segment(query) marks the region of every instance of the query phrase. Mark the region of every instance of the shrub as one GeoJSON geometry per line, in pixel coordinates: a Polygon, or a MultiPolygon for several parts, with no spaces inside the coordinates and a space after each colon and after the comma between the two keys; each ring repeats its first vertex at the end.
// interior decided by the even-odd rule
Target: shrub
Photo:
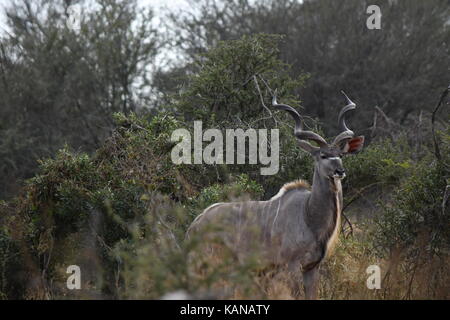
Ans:
{"type": "Polygon", "coordinates": [[[375,221],[378,225],[378,230],[376,235],[379,246],[383,248],[391,248],[395,246],[407,247],[414,246],[422,246],[432,254],[449,253],[450,245],[450,227],[447,223],[450,219],[450,211],[446,207],[444,196],[449,177],[449,171],[445,164],[439,161],[424,162],[416,166],[413,174],[400,185],[394,193],[393,201],[382,206],[383,214],[375,221]]]}
{"type": "Polygon", "coordinates": [[[263,109],[259,92],[255,81],[260,82],[261,93],[269,102],[271,98],[263,81],[274,89],[278,87],[278,92],[291,102],[295,101],[294,97],[289,95],[292,90],[303,86],[306,76],[302,74],[296,78],[291,78],[288,65],[284,63],[278,58],[279,52],[278,46],[283,36],[264,34],[257,34],[253,36],[244,36],[239,39],[219,42],[217,46],[202,55],[200,67],[196,73],[187,76],[185,80],[186,86],[178,93],[172,96],[173,104],[166,106],[187,121],[202,120],[205,125],[220,125],[224,122],[233,123],[248,123],[260,116],[263,109]]]}

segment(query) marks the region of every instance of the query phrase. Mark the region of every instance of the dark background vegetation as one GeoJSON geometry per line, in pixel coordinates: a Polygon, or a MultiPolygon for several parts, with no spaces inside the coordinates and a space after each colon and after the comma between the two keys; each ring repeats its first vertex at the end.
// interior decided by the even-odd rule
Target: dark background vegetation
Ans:
{"type": "Polygon", "coordinates": [[[167,10],[158,22],[151,7],[144,10],[131,0],[97,0],[83,12],[80,31],[67,27],[67,7],[84,1],[17,0],[5,9],[9,28],[0,37],[0,299],[155,298],[180,289],[194,296],[211,296],[225,298],[291,298],[281,276],[264,279],[257,272],[257,262],[237,266],[231,254],[213,262],[207,261],[203,276],[197,276],[190,271],[189,253],[199,247],[195,240],[183,241],[186,227],[201,210],[214,202],[246,198],[269,199],[286,182],[299,178],[312,180],[312,160],[296,146],[290,118],[270,108],[273,91],[277,87],[280,101],[293,105],[304,117],[307,125],[330,139],[337,134],[337,113],[345,102],[339,92],[343,88],[359,106],[349,122],[353,131],[366,137],[365,151],[344,161],[349,176],[344,182],[345,221],[338,251],[323,267],[320,297],[338,299],[415,299],[449,299],[450,224],[449,195],[450,137],[447,87],[450,83],[450,4],[449,0],[345,1],[317,0],[304,1],[274,0],[193,0],[188,11],[167,10]],[[258,165],[174,165],[170,159],[172,130],[193,127],[193,120],[203,120],[203,128],[280,128],[280,174],[261,177],[258,165]],[[75,292],[66,289],[66,267],[73,264],[82,266],[83,289],[75,292]],[[382,289],[371,291],[366,288],[366,268],[373,263],[382,266],[382,289]],[[366,7],[371,4],[379,4],[382,14],[382,30],[368,30],[366,7]]]}

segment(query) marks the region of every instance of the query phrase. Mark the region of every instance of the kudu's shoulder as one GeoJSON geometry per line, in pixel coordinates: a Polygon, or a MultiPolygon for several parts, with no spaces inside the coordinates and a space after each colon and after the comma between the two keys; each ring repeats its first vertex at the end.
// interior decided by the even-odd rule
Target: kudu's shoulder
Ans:
{"type": "Polygon", "coordinates": [[[270,200],[275,200],[282,197],[284,195],[288,192],[294,190],[309,193],[311,189],[310,185],[307,181],[300,179],[284,184],[276,195],[271,198],[270,200]]]}
{"type": "Polygon", "coordinates": [[[284,189],[287,191],[295,189],[302,189],[311,190],[311,186],[310,185],[307,181],[302,179],[300,179],[287,183],[283,185],[282,189],[284,189]]]}

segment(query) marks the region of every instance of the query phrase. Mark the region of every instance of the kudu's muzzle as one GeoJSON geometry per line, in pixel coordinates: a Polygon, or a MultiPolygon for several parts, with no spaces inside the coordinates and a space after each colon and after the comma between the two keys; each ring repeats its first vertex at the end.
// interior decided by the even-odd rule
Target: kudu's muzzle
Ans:
{"type": "Polygon", "coordinates": [[[345,169],[336,169],[334,175],[334,177],[342,179],[345,178],[345,169]]]}

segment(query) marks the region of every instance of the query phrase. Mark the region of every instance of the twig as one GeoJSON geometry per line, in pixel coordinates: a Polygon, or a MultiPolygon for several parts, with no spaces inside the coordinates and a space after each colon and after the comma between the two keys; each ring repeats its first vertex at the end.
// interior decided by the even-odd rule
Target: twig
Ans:
{"type": "Polygon", "coordinates": [[[361,188],[360,190],[356,190],[357,195],[353,197],[352,198],[343,208],[342,211],[346,211],[344,210],[352,203],[363,196],[363,194],[362,193],[367,189],[373,186],[378,184],[382,184],[382,182],[375,182],[361,188]]]}
{"type": "Polygon", "coordinates": [[[392,128],[395,123],[386,115],[380,107],[376,106],[375,105],[375,110],[380,114],[388,126],[388,130],[387,131],[391,138],[391,140],[395,140],[392,132],[392,128]]]}
{"type": "Polygon", "coordinates": [[[421,134],[422,130],[421,131],[422,123],[422,118],[423,112],[424,111],[420,110],[417,127],[416,134],[416,151],[414,154],[414,159],[417,160],[419,155],[420,147],[422,140],[421,134]]]}
{"type": "MultiPolygon", "coordinates": [[[[275,127],[277,127],[277,121],[273,115],[270,109],[265,105],[263,96],[257,80],[256,76],[253,76],[253,81],[254,79],[255,86],[259,94],[261,102],[263,106],[268,112],[270,115],[269,119],[270,118],[274,119],[275,127]]],[[[260,120],[262,120],[261,118],[260,120]]]]}
{"type": "Polygon", "coordinates": [[[444,192],[442,206],[442,215],[445,215],[445,209],[450,196],[450,185],[447,185],[444,192]]]}
{"type": "Polygon", "coordinates": [[[75,104],[79,112],[81,118],[84,123],[84,124],[92,138],[94,142],[95,147],[97,147],[97,149],[100,145],[100,141],[97,135],[96,135],[89,122],[86,118],[80,104],[79,100],[77,100],[75,104]]]}
{"type": "Polygon", "coordinates": [[[350,221],[344,213],[342,210],[341,215],[343,216],[345,220],[344,224],[342,224],[342,232],[347,239],[347,236],[345,236],[345,232],[344,225],[345,227],[345,222],[349,225],[350,231],[348,235],[354,236],[353,235],[353,231],[354,231],[352,223],[350,221]]]}
{"type": "Polygon", "coordinates": [[[435,151],[435,155],[438,160],[441,160],[441,157],[438,143],[436,134],[435,133],[435,125],[434,127],[435,122],[435,118],[436,114],[440,107],[442,103],[448,94],[450,90],[450,84],[442,93],[438,103],[437,104],[434,111],[433,110],[431,122],[432,124],[432,132],[434,145],[435,151]]]}
{"type": "Polygon", "coordinates": [[[372,140],[375,135],[377,124],[378,113],[376,112],[374,112],[374,116],[372,128],[368,128],[371,129],[371,139],[372,137],[372,140]]]}
{"type": "Polygon", "coordinates": [[[380,184],[380,182],[376,182],[365,186],[359,190],[355,191],[357,192],[357,195],[353,197],[352,198],[343,208],[341,212],[341,215],[344,217],[345,221],[343,225],[342,223],[342,227],[341,229],[344,234],[345,230],[344,227],[346,222],[347,223],[348,223],[350,230],[350,231],[349,235],[353,235],[353,231],[354,231],[352,223],[350,221],[344,213],[347,207],[352,203],[363,196],[363,194],[362,193],[367,189],[375,185],[380,184]]]}
{"type": "Polygon", "coordinates": [[[258,76],[265,85],[270,94],[273,96],[273,91],[262,76],[258,74],[258,76]]]}

